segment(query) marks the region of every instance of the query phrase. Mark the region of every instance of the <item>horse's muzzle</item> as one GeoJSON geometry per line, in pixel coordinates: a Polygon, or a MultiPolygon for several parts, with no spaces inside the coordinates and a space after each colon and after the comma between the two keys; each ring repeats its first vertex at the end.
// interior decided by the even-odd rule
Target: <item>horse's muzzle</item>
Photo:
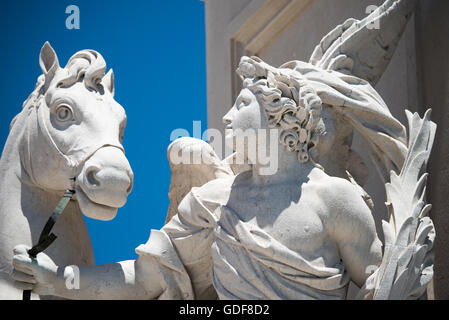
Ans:
{"type": "Polygon", "coordinates": [[[122,150],[112,146],[106,146],[97,150],[84,164],[76,180],[77,197],[81,208],[84,214],[95,219],[108,220],[113,218],[118,208],[123,206],[126,202],[128,195],[131,191],[133,183],[133,173],[129,163],[122,150]]]}

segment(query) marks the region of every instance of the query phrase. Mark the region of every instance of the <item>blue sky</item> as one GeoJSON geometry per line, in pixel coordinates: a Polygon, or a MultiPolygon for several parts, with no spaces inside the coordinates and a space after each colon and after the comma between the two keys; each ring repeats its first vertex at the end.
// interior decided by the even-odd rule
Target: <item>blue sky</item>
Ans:
{"type": "Polygon", "coordinates": [[[23,102],[31,92],[41,71],[38,63],[39,51],[45,41],[49,41],[57,53],[61,66],[65,65],[72,54],[83,49],[94,49],[102,54],[109,68],[113,67],[115,76],[116,100],[125,108],[128,119],[124,142],[126,153],[135,175],[134,187],[126,205],[120,209],[116,218],[109,222],[95,221],[85,217],[93,245],[97,264],[101,264],[136,258],[135,247],[147,241],[151,229],[158,229],[163,226],[169,202],[167,194],[170,180],[170,173],[165,151],[170,142],[170,133],[177,128],[184,128],[192,132],[192,121],[201,121],[203,131],[207,128],[206,115],[206,82],[204,4],[201,0],[173,0],[169,1],[147,0],[120,1],[116,0],[88,1],[18,1],[8,0],[2,2],[0,17],[0,37],[2,50],[0,50],[1,87],[0,102],[0,145],[2,149],[9,132],[9,123],[20,110],[23,102]],[[68,30],[65,25],[66,17],[66,7],[73,4],[80,8],[80,30],[68,30]]]}

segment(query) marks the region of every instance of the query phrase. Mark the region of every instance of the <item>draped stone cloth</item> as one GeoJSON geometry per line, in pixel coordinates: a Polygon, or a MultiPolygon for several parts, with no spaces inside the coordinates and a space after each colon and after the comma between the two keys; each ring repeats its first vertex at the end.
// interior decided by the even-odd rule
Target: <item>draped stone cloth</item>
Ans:
{"type": "Polygon", "coordinates": [[[364,140],[368,151],[383,181],[388,183],[391,169],[399,174],[404,162],[407,151],[407,135],[405,127],[395,118],[391,114],[386,104],[369,82],[354,76],[331,70],[323,70],[303,61],[290,61],[279,68],[294,77],[297,72],[315,89],[323,104],[331,107],[343,116],[354,129],[358,131],[364,140]]]}
{"type": "Polygon", "coordinates": [[[197,195],[198,188],[193,188],[180,204],[177,215],[159,231],[153,230],[147,243],[138,247],[135,251],[140,255],[139,259],[150,259],[158,263],[164,280],[165,292],[158,298],[165,299],[256,299],[345,299],[348,285],[349,277],[342,265],[328,267],[319,262],[309,261],[298,253],[291,250],[256,226],[241,221],[237,214],[225,205],[228,186],[223,186],[222,196],[206,198],[197,195]]]}
{"type": "Polygon", "coordinates": [[[213,284],[221,299],[312,299],[344,299],[349,278],[342,265],[337,265],[331,268],[327,267],[320,262],[312,262],[302,257],[300,253],[294,252],[272,237],[260,228],[252,224],[245,223],[239,219],[237,214],[227,207],[221,207],[221,218],[215,230],[216,237],[212,246],[213,268],[213,284]]]}

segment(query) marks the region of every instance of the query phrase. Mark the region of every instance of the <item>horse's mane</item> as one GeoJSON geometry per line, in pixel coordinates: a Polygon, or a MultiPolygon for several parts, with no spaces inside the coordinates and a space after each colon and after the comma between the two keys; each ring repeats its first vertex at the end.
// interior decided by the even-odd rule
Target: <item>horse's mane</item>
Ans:
{"type": "MultiPolygon", "coordinates": [[[[106,67],[106,63],[101,54],[93,50],[83,50],[74,54],[63,69],[60,68],[51,82],[57,81],[56,87],[68,87],[79,81],[84,81],[87,88],[97,91],[101,90],[99,84],[105,75],[106,67]]],[[[45,89],[45,76],[43,74],[38,77],[34,90],[24,102],[22,108],[23,110],[32,108],[38,105],[39,98],[46,93],[47,89],[45,89]]],[[[10,125],[10,130],[11,130],[17,117],[17,115],[12,121],[10,125]]]]}
{"type": "Polygon", "coordinates": [[[102,79],[105,75],[106,67],[106,63],[100,53],[93,50],[82,50],[73,55],[69,60],[64,70],[67,72],[67,76],[61,79],[58,79],[57,87],[67,87],[83,79],[88,88],[98,91],[99,85],[102,79]]]}

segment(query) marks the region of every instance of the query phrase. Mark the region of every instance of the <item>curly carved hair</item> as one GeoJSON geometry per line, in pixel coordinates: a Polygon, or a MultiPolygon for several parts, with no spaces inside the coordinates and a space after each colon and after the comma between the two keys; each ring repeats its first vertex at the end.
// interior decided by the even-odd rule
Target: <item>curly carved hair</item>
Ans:
{"type": "MultiPolygon", "coordinates": [[[[68,87],[79,81],[84,81],[87,88],[97,91],[99,91],[101,81],[105,75],[106,67],[106,63],[101,54],[93,50],[83,50],[74,54],[69,60],[65,68],[57,70],[60,72],[55,77],[57,82],[56,87],[68,87]]],[[[46,82],[45,76],[43,74],[38,77],[36,85],[33,91],[23,104],[23,108],[32,108],[39,105],[38,101],[46,92],[47,87],[45,86],[46,82]]]]}
{"type": "Polygon", "coordinates": [[[243,87],[249,89],[259,100],[263,104],[268,120],[268,128],[280,128],[279,142],[290,152],[297,152],[298,160],[303,163],[312,160],[309,151],[317,145],[319,135],[315,130],[321,118],[322,101],[313,88],[301,74],[293,70],[281,69],[275,68],[270,66],[257,57],[242,57],[237,72],[243,80],[243,87]]]}

